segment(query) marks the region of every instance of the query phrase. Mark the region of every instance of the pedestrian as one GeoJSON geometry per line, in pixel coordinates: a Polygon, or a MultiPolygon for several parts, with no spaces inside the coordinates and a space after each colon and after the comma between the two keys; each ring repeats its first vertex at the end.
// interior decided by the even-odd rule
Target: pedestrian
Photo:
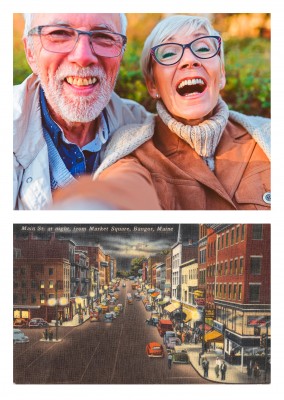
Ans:
{"type": "Polygon", "coordinates": [[[261,373],[259,366],[259,365],[256,361],[253,368],[253,374],[255,379],[258,379],[260,377],[261,373]]]}
{"type": "Polygon", "coordinates": [[[247,373],[248,377],[251,377],[252,376],[253,366],[253,361],[251,358],[247,363],[247,373]]]}
{"type": "Polygon", "coordinates": [[[172,354],[169,350],[168,355],[168,368],[171,369],[173,356],[172,355],[172,354]]]}
{"type": "Polygon", "coordinates": [[[53,331],[50,329],[49,328],[48,335],[49,341],[52,341],[53,339],[53,331]]]}
{"type": "Polygon", "coordinates": [[[223,361],[220,368],[221,374],[221,380],[225,380],[226,378],[226,376],[227,366],[224,360],[223,361]]]}
{"type": "Polygon", "coordinates": [[[204,377],[206,378],[208,377],[209,363],[208,359],[205,356],[202,362],[202,365],[204,373],[204,377]]]}
{"type": "Polygon", "coordinates": [[[48,338],[48,329],[46,328],[44,332],[44,338],[47,342],[48,338]]]}
{"type": "Polygon", "coordinates": [[[215,370],[216,378],[219,378],[220,369],[221,365],[221,359],[220,361],[219,357],[216,358],[215,370]]]}
{"type": "Polygon", "coordinates": [[[185,341],[186,333],[184,332],[182,332],[181,337],[181,342],[184,343],[185,343],[185,341]]]}

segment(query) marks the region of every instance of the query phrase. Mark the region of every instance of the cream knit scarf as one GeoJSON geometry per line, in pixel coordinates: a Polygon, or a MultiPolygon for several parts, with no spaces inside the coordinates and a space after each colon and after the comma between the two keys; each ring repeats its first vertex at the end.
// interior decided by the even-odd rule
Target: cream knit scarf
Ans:
{"type": "Polygon", "coordinates": [[[229,110],[225,102],[220,97],[216,106],[214,109],[214,115],[207,120],[204,121],[198,125],[194,126],[189,125],[185,125],[177,121],[170,115],[162,102],[158,100],[156,107],[159,116],[172,132],[176,134],[190,145],[204,160],[210,169],[210,170],[214,171],[214,156],[216,149],[227,123],[229,115],[229,110]]]}

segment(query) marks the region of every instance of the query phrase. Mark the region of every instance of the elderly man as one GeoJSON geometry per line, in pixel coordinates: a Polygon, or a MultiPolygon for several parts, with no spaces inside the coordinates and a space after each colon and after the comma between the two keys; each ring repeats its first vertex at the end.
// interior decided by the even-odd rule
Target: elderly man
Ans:
{"type": "MultiPolygon", "coordinates": [[[[56,189],[69,187],[71,182],[72,194],[76,189],[76,182],[82,175],[91,174],[96,171],[111,134],[124,124],[143,123],[149,116],[143,107],[132,101],[121,99],[113,92],[126,43],[125,35],[127,22],[124,14],[25,14],[25,22],[24,43],[27,60],[33,72],[21,85],[15,87],[14,96],[14,208],[35,210],[52,208],[54,193],[56,189]]],[[[114,178],[105,183],[97,183],[96,190],[97,196],[92,198],[92,208],[130,208],[125,202],[125,192],[121,201],[115,201],[115,193],[119,193],[119,183],[114,178]]],[[[88,208],[84,202],[88,202],[86,189],[86,198],[84,193],[79,193],[79,201],[71,204],[76,208],[88,208]]],[[[145,193],[146,203],[142,206],[146,208],[148,199],[153,209],[157,203],[154,189],[149,191],[149,196],[145,193]]],[[[150,178],[146,174],[142,179],[150,182],[150,178]]],[[[125,186],[131,186],[126,177],[125,186]]]]}

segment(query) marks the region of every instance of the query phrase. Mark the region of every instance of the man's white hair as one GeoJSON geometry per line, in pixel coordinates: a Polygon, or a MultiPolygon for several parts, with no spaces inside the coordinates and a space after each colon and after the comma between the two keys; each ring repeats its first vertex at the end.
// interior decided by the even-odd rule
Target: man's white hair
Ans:
{"type": "MultiPolygon", "coordinates": [[[[158,23],[146,39],[141,57],[141,68],[145,79],[148,78],[153,79],[151,56],[150,52],[151,48],[166,41],[176,34],[181,32],[185,35],[189,35],[195,32],[195,31],[203,29],[208,35],[221,36],[212,26],[209,20],[205,17],[185,15],[174,15],[165,18],[158,23]]],[[[222,65],[224,65],[224,55],[223,42],[222,40],[220,55],[222,65]]]]}
{"type": "MultiPolygon", "coordinates": [[[[32,21],[34,17],[35,14],[24,14],[25,24],[23,37],[26,38],[28,35],[28,33],[32,27],[32,21]]],[[[120,13],[121,32],[117,32],[125,35],[126,35],[127,25],[127,19],[125,14],[120,13]]]]}

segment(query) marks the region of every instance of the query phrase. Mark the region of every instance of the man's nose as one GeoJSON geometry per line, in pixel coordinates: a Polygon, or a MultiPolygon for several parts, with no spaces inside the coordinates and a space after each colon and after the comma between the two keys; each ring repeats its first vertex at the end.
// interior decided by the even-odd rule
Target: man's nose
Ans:
{"type": "Polygon", "coordinates": [[[97,57],[93,51],[91,45],[89,37],[87,34],[80,34],[78,38],[77,42],[72,51],[68,54],[69,61],[77,63],[80,67],[85,67],[97,61],[97,57]]]}
{"type": "Polygon", "coordinates": [[[201,66],[201,62],[199,58],[197,58],[191,50],[190,48],[186,47],[184,50],[183,56],[182,57],[179,63],[181,68],[192,67],[197,67],[201,66]]]}

